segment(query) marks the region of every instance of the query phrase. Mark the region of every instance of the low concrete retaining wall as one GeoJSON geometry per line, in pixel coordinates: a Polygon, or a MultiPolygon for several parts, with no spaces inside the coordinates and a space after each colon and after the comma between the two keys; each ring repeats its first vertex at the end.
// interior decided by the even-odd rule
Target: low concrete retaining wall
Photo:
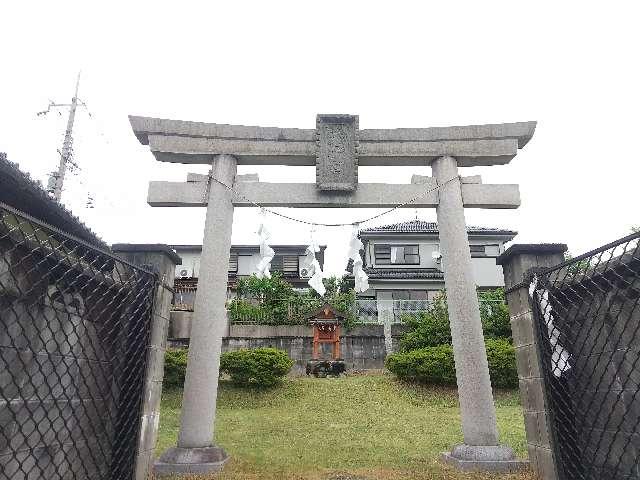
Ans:
{"type": "MultiPolygon", "coordinates": [[[[280,326],[256,325],[228,325],[227,333],[223,339],[223,351],[230,351],[246,348],[273,347],[286,351],[296,363],[294,368],[298,371],[304,371],[307,361],[311,360],[313,335],[311,327],[302,325],[280,326]]],[[[384,361],[386,357],[384,329],[383,325],[362,325],[343,333],[341,340],[341,352],[348,370],[384,369],[384,361]]],[[[191,316],[192,312],[171,312],[170,343],[175,346],[188,345],[191,316]]],[[[405,329],[403,325],[396,324],[392,326],[391,334],[393,351],[397,350],[400,336],[404,333],[405,329]]],[[[321,358],[330,358],[330,346],[324,343],[321,358]]]]}

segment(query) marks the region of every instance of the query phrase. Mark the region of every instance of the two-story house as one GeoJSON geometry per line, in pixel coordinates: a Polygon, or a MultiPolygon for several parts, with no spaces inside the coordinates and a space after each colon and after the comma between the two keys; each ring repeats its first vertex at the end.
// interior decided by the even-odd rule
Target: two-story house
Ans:
{"type": "MultiPolygon", "coordinates": [[[[202,245],[173,245],[171,246],[182,259],[182,264],[176,267],[174,310],[192,310],[197,286],[202,249],[202,245]]],[[[284,278],[296,288],[308,288],[308,267],[304,262],[307,245],[272,245],[275,255],[271,263],[271,271],[280,271],[284,278]]],[[[260,258],[258,245],[233,245],[230,250],[230,258],[228,270],[228,296],[233,297],[238,279],[249,276],[255,272],[260,258]]],[[[322,267],[324,263],[324,253],[327,246],[322,246],[316,256],[322,267]]]]}
{"type": "MultiPolygon", "coordinates": [[[[419,310],[424,303],[433,299],[444,287],[444,272],[439,245],[439,235],[437,223],[420,220],[411,221],[360,230],[359,235],[364,245],[364,268],[369,276],[370,289],[359,295],[360,299],[374,300],[369,309],[379,312],[382,304],[392,305],[397,318],[399,308],[419,310]]],[[[502,267],[496,264],[496,259],[504,250],[504,244],[514,238],[517,232],[503,229],[482,227],[467,227],[475,280],[479,288],[496,288],[504,285],[502,267]]],[[[362,301],[363,311],[366,302],[362,301]]]]}

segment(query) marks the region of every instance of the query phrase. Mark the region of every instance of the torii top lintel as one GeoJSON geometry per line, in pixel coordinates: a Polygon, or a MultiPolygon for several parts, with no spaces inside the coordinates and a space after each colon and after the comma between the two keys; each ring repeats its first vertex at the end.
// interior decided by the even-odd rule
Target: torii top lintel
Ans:
{"type": "MultiPolygon", "coordinates": [[[[424,166],[443,156],[455,157],[458,167],[499,165],[508,163],[531,138],[537,122],[531,122],[445,127],[384,129],[358,129],[358,115],[317,115],[316,129],[303,129],[231,125],[172,120],[133,116],[129,117],[134,133],[142,144],[148,145],[158,161],[191,164],[210,164],[215,155],[226,154],[234,156],[238,165],[272,165],[317,166],[316,185],[318,191],[344,192],[348,197],[318,197],[304,185],[305,200],[299,206],[336,206],[348,204],[365,207],[386,204],[381,199],[376,184],[358,184],[357,166],[424,166]],[[357,190],[364,190],[354,197],[357,190]]],[[[468,185],[463,187],[469,199],[465,206],[484,208],[515,208],[520,203],[516,185],[506,186],[468,185]],[[496,194],[503,200],[495,201],[496,194]]],[[[202,193],[196,188],[168,184],[168,182],[151,182],[148,203],[158,206],[181,206],[202,204],[202,193]]],[[[261,193],[266,205],[279,205],[279,198],[272,201],[267,191],[278,184],[255,183],[250,189],[261,193]]],[[[423,206],[433,206],[437,199],[426,199],[423,206]]],[[[242,207],[243,201],[234,198],[234,204],[242,207]]],[[[469,180],[468,184],[478,184],[482,182],[469,180]]],[[[411,185],[417,191],[423,187],[411,185]]],[[[403,186],[403,196],[409,193],[403,186]]],[[[426,183],[420,180],[411,183],[426,183]]]]}
{"type": "MultiPolygon", "coordinates": [[[[162,161],[189,164],[210,164],[212,155],[225,153],[235,155],[239,165],[264,165],[273,164],[303,166],[316,165],[317,129],[304,129],[232,125],[161,119],[147,117],[129,116],[134,133],[142,144],[149,145],[157,160],[162,161]]],[[[536,121],[514,123],[424,128],[372,129],[357,130],[358,154],[359,166],[399,165],[422,166],[440,156],[449,155],[456,157],[460,166],[480,166],[506,164],[516,155],[518,148],[523,148],[532,137],[536,126],[536,121]]],[[[335,117],[335,115],[319,115],[318,120],[324,117],[335,117]]]]}

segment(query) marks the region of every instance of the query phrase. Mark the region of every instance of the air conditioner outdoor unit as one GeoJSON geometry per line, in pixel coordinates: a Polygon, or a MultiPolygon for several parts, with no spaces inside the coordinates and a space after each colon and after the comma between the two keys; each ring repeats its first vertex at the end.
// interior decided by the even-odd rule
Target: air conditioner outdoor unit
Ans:
{"type": "Polygon", "coordinates": [[[182,268],[179,272],[179,277],[182,278],[187,278],[192,277],[192,273],[190,269],[186,268],[182,268]]]}
{"type": "Polygon", "coordinates": [[[307,279],[311,277],[309,270],[311,270],[307,267],[302,266],[299,270],[299,274],[300,278],[307,279]]]}

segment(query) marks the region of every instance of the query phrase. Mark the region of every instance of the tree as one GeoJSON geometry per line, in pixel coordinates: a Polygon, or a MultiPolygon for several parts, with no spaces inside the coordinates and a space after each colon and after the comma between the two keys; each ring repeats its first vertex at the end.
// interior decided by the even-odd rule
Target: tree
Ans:
{"type": "Polygon", "coordinates": [[[280,272],[273,272],[271,278],[258,279],[255,275],[238,280],[237,293],[238,297],[230,302],[228,307],[232,321],[241,321],[259,324],[281,325],[306,323],[306,315],[321,307],[323,303],[327,302],[346,315],[344,327],[348,330],[357,324],[357,319],[355,313],[355,292],[347,277],[331,277],[323,280],[327,291],[322,297],[312,289],[302,292],[294,290],[291,284],[285,280],[280,272]]]}
{"type": "MultiPolygon", "coordinates": [[[[573,276],[587,271],[590,265],[589,260],[580,260],[576,261],[568,266],[566,270],[568,275],[573,276]]],[[[568,251],[564,253],[564,257],[565,261],[569,261],[573,260],[572,254],[568,251]]]]}
{"type": "MultiPolygon", "coordinates": [[[[446,292],[442,291],[430,302],[425,311],[420,313],[417,317],[409,314],[403,315],[402,319],[409,330],[402,337],[400,344],[402,350],[406,351],[452,343],[447,306],[447,299],[446,292]]],[[[510,341],[512,337],[508,307],[505,302],[504,289],[498,289],[478,291],[478,297],[480,308],[480,314],[484,336],[488,338],[495,338],[510,341]]]]}

